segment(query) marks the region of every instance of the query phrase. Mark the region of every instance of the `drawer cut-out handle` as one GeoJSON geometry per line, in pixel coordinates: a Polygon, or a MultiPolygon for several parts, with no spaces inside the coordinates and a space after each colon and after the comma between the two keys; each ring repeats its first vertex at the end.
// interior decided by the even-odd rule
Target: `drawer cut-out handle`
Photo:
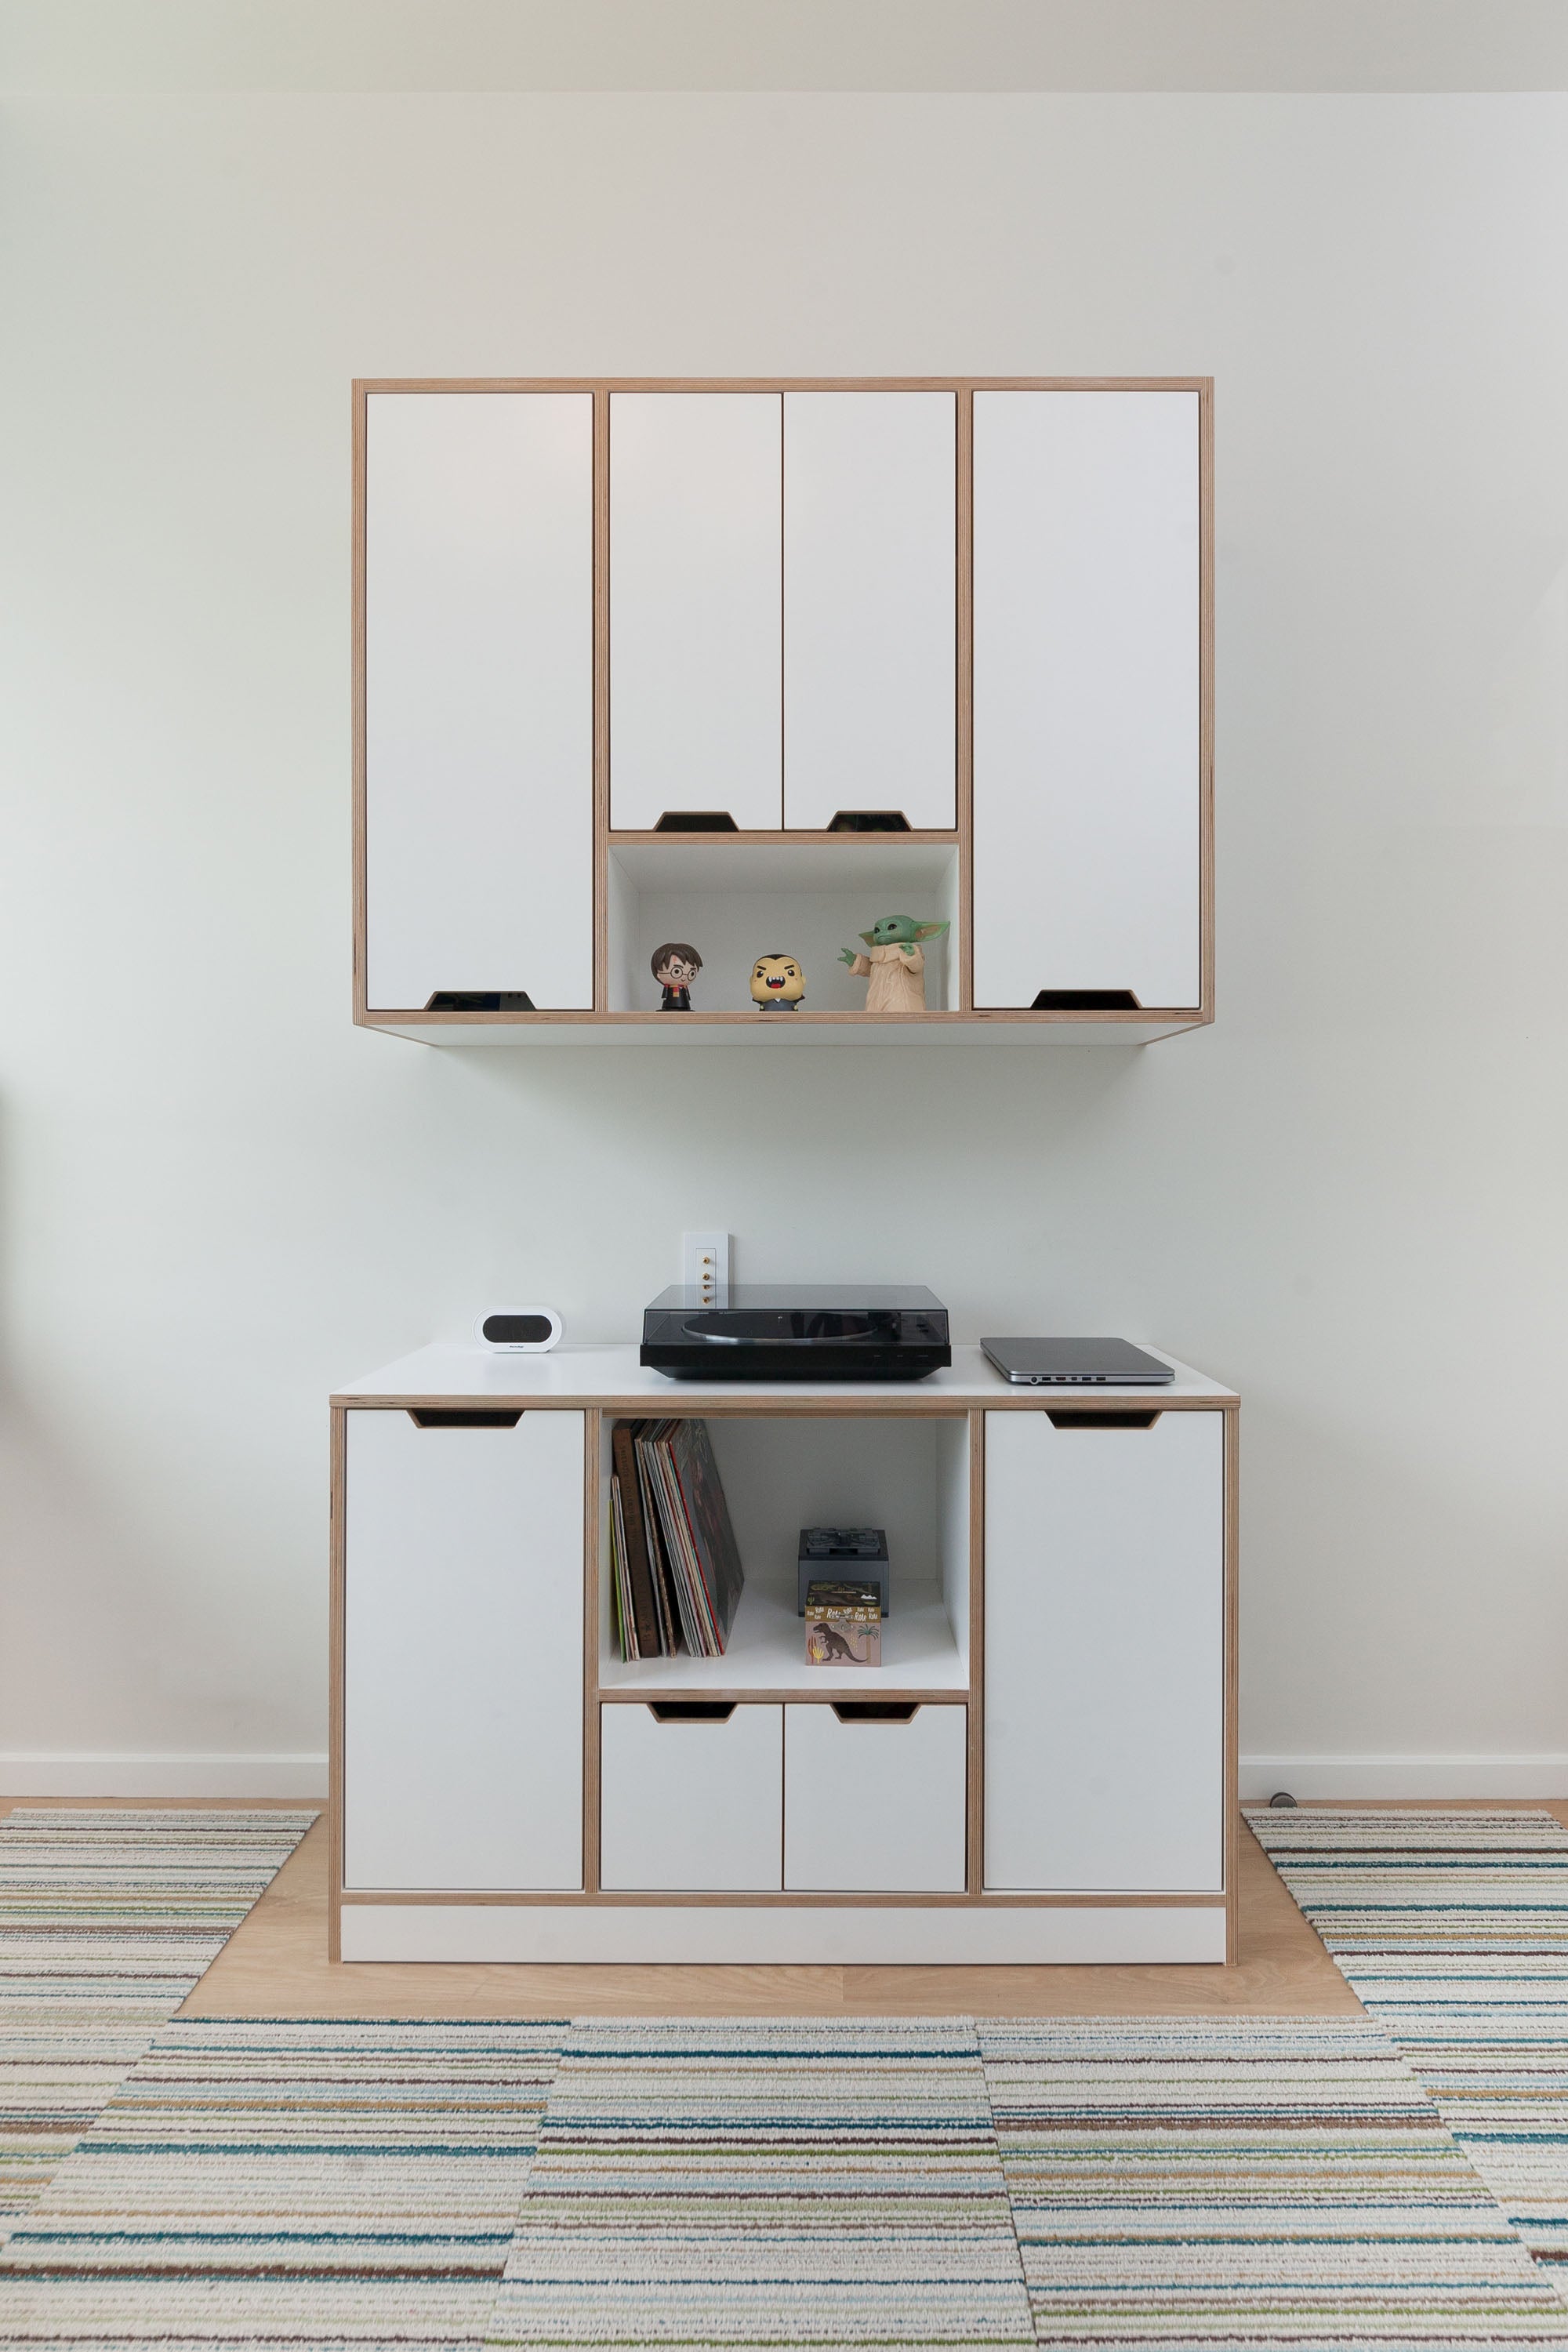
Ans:
{"type": "Polygon", "coordinates": [[[667,1701],[663,1702],[648,1702],[648,1711],[659,1723],[691,1721],[728,1721],[735,1710],[736,1701],[667,1701]]]}
{"type": "Polygon", "coordinates": [[[529,994],[523,991],[437,991],[428,999],[425,1009],[432,1011],[468,1012],[532,1012],[537,1009],[529,994]]]}
{"type": "Polygon", "coordinates": [[[522,1417],[522,1409],[442,1408],[407,1408],[408,1416],[419,1429],[482,1428],[514,1429],[522,1417]]]}
{"type": "Polygon", "coordinates": [[[911,829],[904,812],[896,810],[839,810],[833,817],[827,829],[831,833],[909,833],[911,829]]]}
{"type": "Polygon", "coordinates": [[[733,833],[740,830],[731,814],[724,811],[667,811],[661,814],[654,830],[658,833],[733,833]]]}
{"type": "Polygon", "coordinates": [[[1136,994],[1129,990],[1063,990],[1041,989],[1032,1002],[1031,1010],[1095,1011],[1142,1009],[1136,994]]]}
{"type": "Polygon", "coordinates": [[[911,1701],[840,1701],[831,1703],[834,1713],[842,1723],[879,1723],[904,1725],[910,1723],[920,1711],[920,1703],[911,1701]]]}
{"type": "Polygon", "coordinates": [[[1087,1409],[1083,1410],[1049,1410],[1048,1418],[1055,1428],[1062,1431],[1084,1428],[1144,1430],[1152,1428],[1162,1418],[1159,1410],[1127,1410],[1087,1409]]]}

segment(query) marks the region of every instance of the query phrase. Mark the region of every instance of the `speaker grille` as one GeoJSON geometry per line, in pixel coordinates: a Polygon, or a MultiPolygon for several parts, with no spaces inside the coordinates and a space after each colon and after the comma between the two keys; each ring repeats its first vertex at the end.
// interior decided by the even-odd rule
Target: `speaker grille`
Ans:
{"type": "Polygon", "coordinates": [[[486,1341],[498,1345],[537,1344],[549,1341],[552,1326],[548,1317],[537,1314],[493,1314],[484,1319],[481,1331],[486,1341]]]}

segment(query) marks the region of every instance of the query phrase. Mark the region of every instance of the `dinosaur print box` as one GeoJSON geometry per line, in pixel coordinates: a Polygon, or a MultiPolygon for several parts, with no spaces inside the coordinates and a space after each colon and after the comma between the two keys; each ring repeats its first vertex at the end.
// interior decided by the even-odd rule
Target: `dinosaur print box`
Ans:
{"type": "Polygon", "coordinates": [[[875,1584],[815,1581],[809,1586],[805,1613],[805,1661],[811,1666],[879,1667],[881,1663],[881,1599],[875,1584]]]}

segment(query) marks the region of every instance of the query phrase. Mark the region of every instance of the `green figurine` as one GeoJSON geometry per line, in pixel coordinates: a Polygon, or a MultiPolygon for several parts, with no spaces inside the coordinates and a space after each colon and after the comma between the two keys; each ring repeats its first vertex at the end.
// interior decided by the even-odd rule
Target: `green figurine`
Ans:
{"type": "Polygon", "coordinates": [[[919,922],[906,915],[881,918],[862,937],[868,953],[845,949],[838,959],[848,964],[852,976],[870,978],[866,1010],[869,1013],[917,1013],[925,1010],[923,950],[919,942],[946,933],[948,922],[919,922]]]}

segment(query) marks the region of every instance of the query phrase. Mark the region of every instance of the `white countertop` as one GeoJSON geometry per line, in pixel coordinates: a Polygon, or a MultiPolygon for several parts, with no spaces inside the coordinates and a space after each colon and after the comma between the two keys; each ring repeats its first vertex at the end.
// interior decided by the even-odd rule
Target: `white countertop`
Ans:
{"type": "Polygon", "coordinates": [[[610,1402],[645,1411],[689,1411],[700,1402],[715,1408],[763,1399],[802,1409],[826,1398],[868,1410],[914,1403],[958,1410],[971,1405],[1103,1408],[1113,1405],[1235,1405],[1237,1394],[1150,1343],[1142,1341],[1176,1370],[1174,1383],[1153,1387],[1094,1386],[1054,1388],[1012,1387],[994,1371],[976,1344],[953,1344],[953,1364],[921,1381],[798,1382],[676,1380],[639,1364],[637,1345],[563,1345],[546,1354],[498,1352],[474,1345],[427,1345],[341,1389],[333,1402],[468,1401],[596,1405],[610,1402]]]}

